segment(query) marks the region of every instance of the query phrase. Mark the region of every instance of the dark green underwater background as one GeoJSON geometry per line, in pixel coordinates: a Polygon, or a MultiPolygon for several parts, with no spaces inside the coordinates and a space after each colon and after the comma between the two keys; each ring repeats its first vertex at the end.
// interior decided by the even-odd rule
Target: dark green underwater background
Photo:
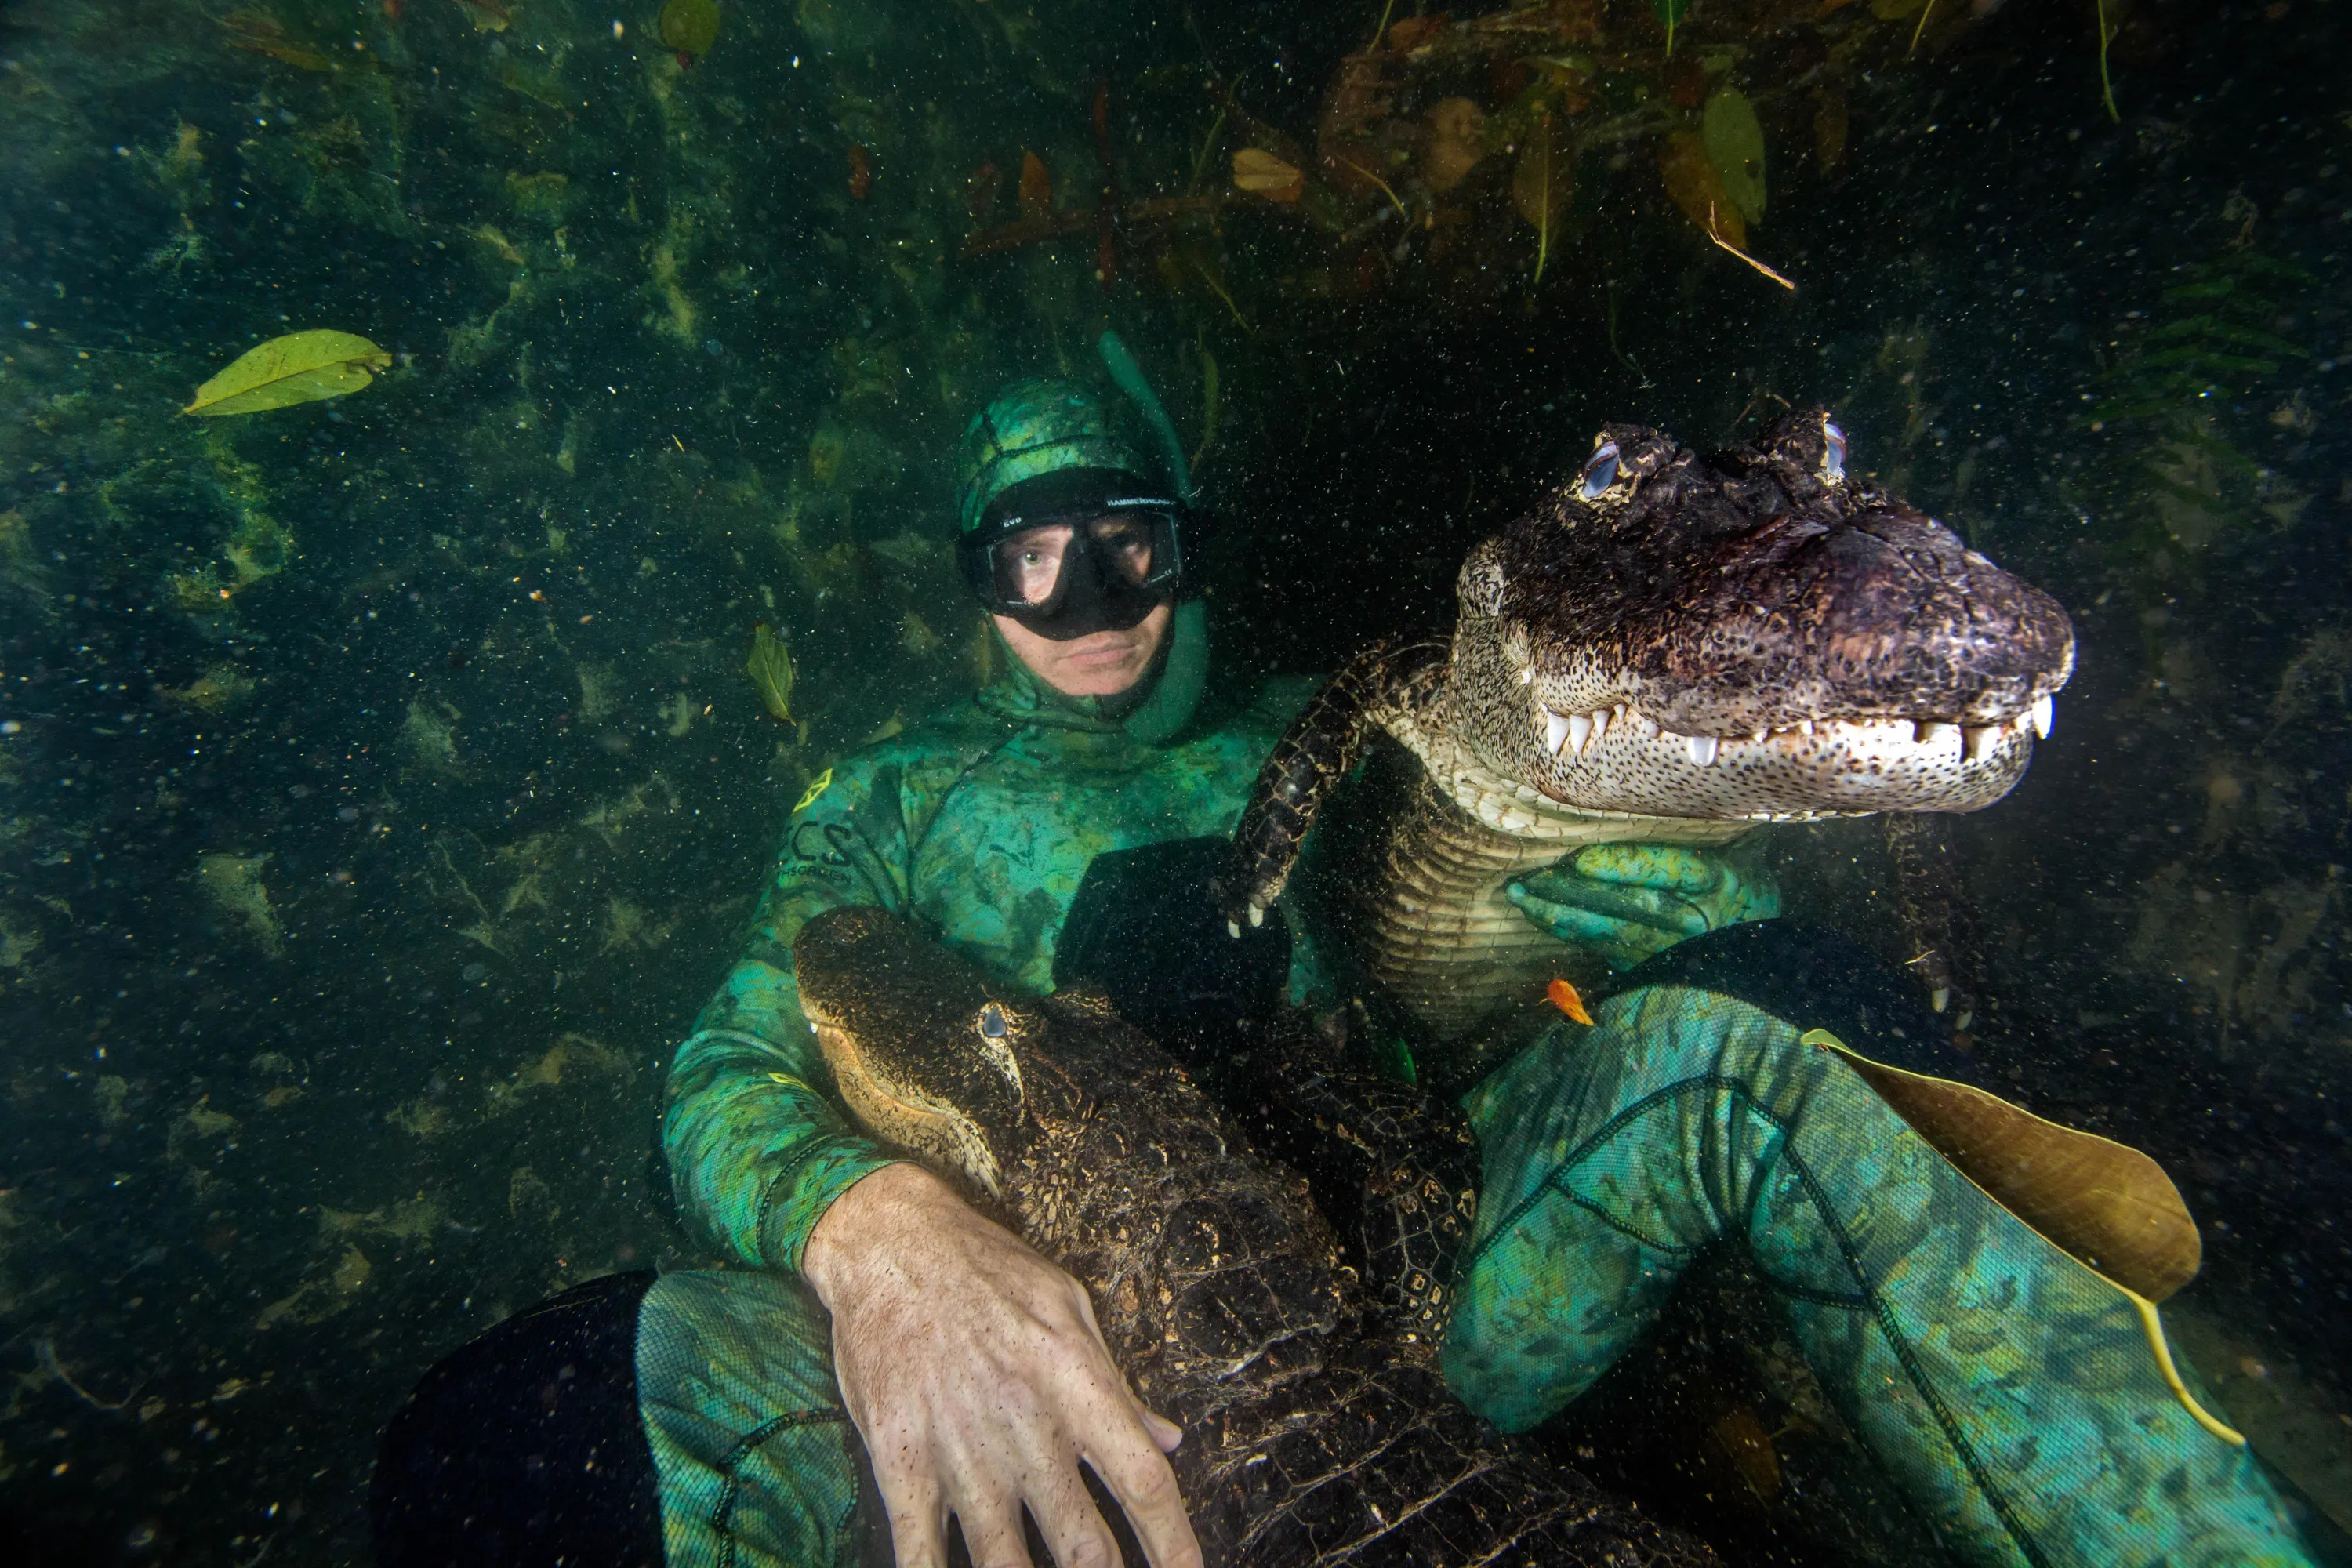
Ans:
{"type": "MultiPolygon", "coordinates": [[[[1795,402],[1832,405],[1862,466],[2061,597],[2077,618],[2084,664],[2022,787],[1954,834],[1990,973],[1973,1047],[2025,1103],[2157,1152],[2205,1226],[2207,1267],[2174,1320],[2226,1406],[2325,1523],[2352,1524],[2347,891],[2352,818],[2352,19],[2343,0],[1696,0],[1670,55],[1641,0],[1550,5],[1528,18],[1576,42],[1448,84],[1396,63],[1388,196],[1323,184],[1295,207],[1230,191],[1237,148],[1314,150],[1327,88],[1381,24],[1376,5],[877,0],[726,5],[709,51],[682,67],[649,5],[562,0],[0,0],[0,1554],[11,1563],[359,1563],[373,1431],[426,1364],[510,1310],[601,1272],[691,1258],[649,1162],[667,1051],[730,957],[784,813],[835,757],[971,688],[986,658],[947,550],[947,455],[992,385],[1028,371],[1089,375],[1104,325],[1126,335],[1188,435],[1219,527],[1206,573],[1224,650],[1268,669],[1324,669],[1369,635],[1443,621],[1461,552],[1579,459],[1601,420],[1636,419],[1716,446],[1795,402]],[[1769,206],[1747,239],[1793,294],[1711,246],[1661,184],[1658,144],[1727,82],[1751,98],[1767,136],[1769,206]],[[1434,203],[1412,179],[1411,126],[1440,91],[1552,120],[1573,195],[1538,259],[1501,153],[1434,203]],[[194,386],[260,340],[314,326],[365,334],[397,358],[377,384],[343,399],[213,421],[177,416],[194,386]],[[766,717],[741,665],[763,619],[796,651],[796,728],[766,717]],[[966,236],[1017,221],[1024,149],[1052,176],[1035,241],[966,257],[966,236]]],[[[1774,831],[1791,905],[1899,950],[1874,826],[1774,831]]]]}

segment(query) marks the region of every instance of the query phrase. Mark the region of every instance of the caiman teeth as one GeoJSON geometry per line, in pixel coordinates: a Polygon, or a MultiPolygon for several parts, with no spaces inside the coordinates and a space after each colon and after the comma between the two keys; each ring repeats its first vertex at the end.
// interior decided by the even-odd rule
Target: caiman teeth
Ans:
{"type": "Polygon", "coordinates": [[[1612,721],[1612,710],[1597,709],[1588,712],[1564,713],[1546,707],[1542,710],[1545,728],[1544,745],[1547,755],[1556,759],[1565,752],[1572,757],[1581,758],[1591,745],[1598,743],[1606,735],[1612,721]]]}
{"type": "Polygon", "coordinates": [[[1544,744],[1548,755],[1557,758],[1564,745],[1571,737],[1575,721],[1570,717],[1546,708],[1544,713],[1546,730],[1544,744]]]}
{"type": "MultiPolygon", "coordinates": [[[[1761,727],[1750,732],[1727,736],[1684,735],[1660,728],[1635,710],[1618,710],[1620,721],[1630,716],[1649,738],[1682,742],[1690,763],[1703,768],[1717,762],[1722,745],[1768,744],[1785,738],[1827,736],[1832,742],[1871,744],[1872,732],[1878,734],[1875,744],[1885,745],[1890,729],[1895,742],[1927,751],[1955,752],[1968,763],[1981,763],[1992,759],[2003,739],[2013,731],[2022,734],[2030,725],[2036,734],[2046,735],[2052,700],[2043,697],[2027,715],[1987,725],[1966,725],[1941,720],[1801,720],[1790,724],[1761,727]]],[[[1597,742],[1611,720],[1608,710],[1591,714],[1592,742],[1597,742]]],[[[1570,742],[1580,754],[1588,744],[1579,730],[1570,742]]],[[[1571,727],[1581,722],[1580,719],[1570,719],[1571,727]]]]}
{"type": "Polygon", "coordinates": [[[2029,717],[2032,727],[2038,738],[2046,740],[2052,731],[2055,703],[2052,696],[2046,694],[2037,699],[2032,707],[2029,717]]]}

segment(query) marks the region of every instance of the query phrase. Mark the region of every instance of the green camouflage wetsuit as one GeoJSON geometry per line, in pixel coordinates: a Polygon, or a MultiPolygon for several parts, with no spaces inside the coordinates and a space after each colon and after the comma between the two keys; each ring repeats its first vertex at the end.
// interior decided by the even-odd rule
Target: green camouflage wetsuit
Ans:
{"type": "MultiPolygon", "coordinates": [[[[1222,715],[1207,715],[1163,745],[1136,740],[1094,700],[1069,700],[1043,688],[1014,660],[1012,674],[979,696],[848,759],[794,812],[749,946],[677,1054],[670,1072],[665,1138],[683,1212],[739,1268],[672,1274],[653,1287],[639,1321],[640,1404],[657,1470],[669,1564],[803,1564],[852,1561],[857,1547],[856,1445],[832,1374],[827,1319],[796,1276],[808,1236],[835,1196],[892,1157],[849,1124],[796,1000],[789,944],[805,922],[826,909],[855,903],[890,908],[999,978],[1038,993],[1051,990],[1055,941],[1080,882],[1097,855],[1167,840],[1231,833],[1261,763],[1312,688],[1310,680],[1271,681],[1222,715]]],[[[1294,994],[1311,973],[1303,942],[1294,963],[1294,994]]]]}

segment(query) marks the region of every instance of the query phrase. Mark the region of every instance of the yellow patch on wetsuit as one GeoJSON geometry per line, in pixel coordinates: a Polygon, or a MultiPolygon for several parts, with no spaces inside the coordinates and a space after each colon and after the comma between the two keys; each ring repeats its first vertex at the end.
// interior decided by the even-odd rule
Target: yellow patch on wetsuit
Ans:
{"type": "Polygon", "coordinates": [[[805,809],[822,795],[833,783],[833,770],[828,768],[815,779],[793,808],[794,816],[805,809]]]}

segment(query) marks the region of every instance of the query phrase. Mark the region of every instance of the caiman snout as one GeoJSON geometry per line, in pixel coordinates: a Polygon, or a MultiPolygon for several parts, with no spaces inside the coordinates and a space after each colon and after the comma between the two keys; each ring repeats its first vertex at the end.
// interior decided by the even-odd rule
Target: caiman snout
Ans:
{"type": "Polygon", "coordinates": [[[993,1197],[1001,1191],[1003,1169],[1025,1130],[1023,1076],[1016,1047],[1024,1035],[1044,1026],[1034,1007],[989,985],[978,970],[883,910],[854,906],[824,912],[804,925],[792,950],[801,1003],[842,1096],[868,1127],[960,1173],[993,1197]]]}
{"type": "Polygon", "coordinates": [[[1771,819],[1894,810],[1972,811],[2000,798],[2022,776],[2034,739],[2050,733],[2054,695],[2073,671],[2074,633],[2063,607],[1906,504],[1844,474],[1843,438],[1819,412],[1786,422],[1753,447],[1706,460],[1634,426],[1606,427],[1589,468],[1549,502],[1473,552],[1464,567],[1449,692],[1467,742],[1489,769],[1570,807],[1670,816],[1771,819]]]}

